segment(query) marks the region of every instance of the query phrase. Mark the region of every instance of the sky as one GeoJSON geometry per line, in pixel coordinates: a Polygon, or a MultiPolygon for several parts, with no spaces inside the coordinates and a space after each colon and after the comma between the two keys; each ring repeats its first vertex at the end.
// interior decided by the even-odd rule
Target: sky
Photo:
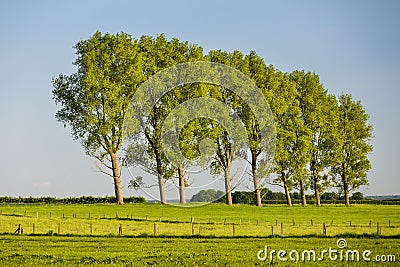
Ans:
{"type": "MultiPolygon", "coordinates": [[[[57,121],[54,116],[58,108],[52,98],[52,78],[61,73],[70,74],[75,70],[72,63],[75,59],[74,43],[88,38],[96,31],[115,33],[123,31],[138,39],[142,35],[157,35],[163,33],[169,38],[176,37],[180,40],[201,45],[207,53],[210,49],[220,49],[228,51],[239,50],[246,53],[254,49],[266,62],[285,72],[301,69],[317,73],[329,92],[337,95],[343,92],[352,94],[354,99],[359,100],[370,115],[370,122],[374,128],[372,143],[375,150],[369,155],[373,167],[368,175],[370,185],[360,189],[365,195],[385,195],[400,194],[399,160],[400,142],[396,134],[400,131],[400,30],[400,1],[379,0],[375,1],[358,0],[304,1],[172,1],[15,1],[0,1],[0,196],[54,196],[59,197],[89,195],[100,196],[114,194],[112,179],[96,171],[95,160],[87,156],[80,144],[71,137],[70,130],[57,121]]],[[[126,186],[130,177],[124,172],[122,179],[124,196],[137,194],[126,186]]]]}

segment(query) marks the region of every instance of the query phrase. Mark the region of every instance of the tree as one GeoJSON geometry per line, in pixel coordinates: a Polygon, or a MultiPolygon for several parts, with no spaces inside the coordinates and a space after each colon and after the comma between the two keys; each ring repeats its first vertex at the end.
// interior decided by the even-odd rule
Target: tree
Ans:
{"type": "Polygon", "coordinates": [[[361,185],[368,185],[367,174],[371,167],[370,161],[367,156],[371,152],[373,147],[370,143],[373,128],[368,122],[369,116],[364,109],[360,101],[353,101],[351,94],[343,94],[339,96],[339,110],[340,114],[338,124],[338,131],[341,145],[340,150],[337,151],[337,160],[331,171],[337,184],[344,196],[346,206],[350,206],[349,193],[359,188],[361,185]]]}
{"type": "MultiPolygon", "coordinates": [[[[275,139],[271,138],[271,136],[261,136],[259,125],[254,115],[246,105],[238,105],[237,111],[242,121],[246,127],[249,140],[250,158],[248,161],[251,166],[251,174],[253,179],[253,183],[255,196],[255,204],[260,207],[262,206],[261,189],[262,186],[260,180],[268,176],[270,156],[273,153],[270,148],[274,146],[275,139]],[[269,139],[262,142],[262,138],[269,139]]],[[[261,90],[267,101],[271,102],[271,92],[266,89],[266,82],[267,76],[274,73],[273,67],[267,67],[263,59],[257,55],[255,51],[251,51],[248,55],[245,56],[245,73],[253,80],[257,87],[261,90]]],[[[274,124],[271,120],[270,125],[274,124]]],[[[264,111],[268,113],[270,111],[264,111]]]]}
{"type": "MultiPolygon", "coordinates": [[[[224,176],[226,204],[232,205],[232,188],[231,181],[232,179],[231,174],[232,162],[237,156],[238,149],[229,136],[228,132],[223,129],[216,121],[209,121],[212,128],[216,134],[211,139],[216,141],[216,152],[215,161],[212,162],[211,167],[212,173],[217,174],[223,171],[224,176]]],[[[208,57],[211,62],[216,62],[230,66],[240,71],[244,68],[243,54],[241,52],[237,51],[230,53],[219,50],[217,51],[209,51],[208,57]]],[[[234,112],[237,107],[240,106],[240,98],[230,90],[227,88],[218,87],[218,90],[212,91],[211,96],[224,103],[227,108],[234,112]]],[[[221,79],[224,79],[224,73],[221,73],[221,79]]],[[[223,82],[219,83],[223,85],[223,82]]]]}
{"type": "MultiPolygon", "coordinates": [[[[301,118],[304,122],[304,126],[308,129],[311,136],[311,143],[306,152],[309,158],[308,167],[311,180],[311,187],[314,191],[317,206],[320,206],[320,195],[324,190],[329,182],[326,174],[330,167],[334,161],[334,152],[337,148],[338,143],[337,138],[336,122],[338,117],[338,110],[336,98],[332,95],[328,95],[327,91],[320,82],[319,77],[315,73],[300,71],[294,71],[291,75],[291,80],[296,83],[296,87],[301,110],[301,118]]],[[[305,190],[301,190],[303,204],[305,201],[305,190]]]]}
{"type": "Polygon", "coordinates": [[[309,135],[303,121],[301,119],[301,110],[297,96],[296,86],[290,79],[290,75],[276,71],[274,75],[270,75],[266,82],[268,90],[272,93],[273,99],[270,104],[272,111],[274,115],[277,128],[277,137],[276,148],[272,171],[277,174],[277,178],[273,180],[277,184],[283,186],[287,202],[290,207],[292,204],[290,192],[297,178],[302,176],[305,162],[307,162],[307,155],[306,150],[309,145],[309,135]]]}
{"type": "MultiPolygon", "coordinates": [[[[164,94],[159,88],[149,86],[146,92],[140,92],[150,97],[152,108],[151,113],[141,114],[138,117],[141,130],[137,135],[133,137],[127,156],[130,160],[130,164],[140,166],[146,171],[157,176],[161,203],[167,203],[165,188],[165,181],[173,177],[175,167],[178,171],[180,196],[181,203],[185,204],[185,187],[184,166],[174,166],[168,161],[163,152],[161,135],[164,121],[170,111],[185,99],[186,95],[186,86],[182,86],[164,94]],[[141,134],[144,133],[144,138],[141,134]]],[[[203,56],[202,48],[196,45],[191,45],[187,42],[181,42],[175,38],[170,41],[166,39],[164,35],[160,35],[155,38],[148,36],[142,36],[139,42],[139,49],[143,54],[145,62],[143,72],[148,79],[160,71],[168,68],[180,63],[197,60],[201,60],[203,56]]],[[[139,106],[148,100],[138,99],[139,102],[133,105],[139,106]]]]}
{"type": "Polygon", "coordinates": [[[130,35],[123,33],[112,35],[107,33],[103,35],[98,31],[87,40],[80,40],[75,46],[77,58],[74,64],[77,68],[77,72],[70,75],[61,74],[52,80],[54,90],[52,91],[55,102],[61,105],[61,109],[57,111],[56,116],[57,120],[71,127],[72,136],[81,143],[88,155],[97,159],[100,163],[99,169],[113,178],[115,195],[118,204],[123,204],[123,200],[120,175],[121,160],[119,154],[122,145],[124,132],[123,127],[126,111],[130,101],[137,88],[144,80],[142,69],[142,55],[138,50],[137,41],[132,39],[130,35]],[[105,167],[109,171],[106,171],[101,167],[105,167]]]}

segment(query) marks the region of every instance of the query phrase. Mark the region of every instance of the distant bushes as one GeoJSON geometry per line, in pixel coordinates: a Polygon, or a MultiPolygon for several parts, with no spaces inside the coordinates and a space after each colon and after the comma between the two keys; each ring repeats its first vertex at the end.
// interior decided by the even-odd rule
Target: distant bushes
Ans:
{"type": "MultiPolygon", "coordinates": [[[[206,202],[225,203],[225,194],[221,191],[217,191],[213,189],[203,190],[192,196],[191,202],[206,202]]],[[[387,199],[383,200],[369,199],[365,199],[361,192],[354,192],[350,198],[352,204],[364,204],[387,205],[400,205],[400,199],[387,199]]],[[[261,189],[262,204],[287,204],[285,194],[282,192],[274,192],[266,188],[261,189]]],[[[255,196],[254,192],[242,191],[236,191],[232,193],[232,202],[235,204],[243,204],[254,205],[255,201],[255,196]]],[[[321,195],[321,204],[345,204],[344,197],[337,193],[333,192],[326,192],[321,195]]],[[[301,204],[301,195],[297,192],[290,193],[293,204],[301,204]]],[[[311,205],[315,203],[314,195],[306,195],[307,203],[311,205]]]]}
{"type": "MultiPolygon", "coordinates": [[[[5,204],[65,204],[113,204],[117,202],[115,196],[96,197],[92,196],[71,197],[65,198],[57,198],[48,196],[46,197],[16,197],[18,198],[5,196],[0,198],[0,203],[5,204]]],[[[137,197],[133,196],[131,197],[124,197],[124,203],[143,203],[147,201],[142,197],[137,197]]]]}

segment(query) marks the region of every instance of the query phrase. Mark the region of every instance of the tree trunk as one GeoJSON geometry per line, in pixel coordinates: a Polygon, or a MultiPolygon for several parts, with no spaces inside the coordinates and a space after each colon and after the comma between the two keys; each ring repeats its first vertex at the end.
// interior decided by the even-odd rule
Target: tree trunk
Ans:
{"type": "Polygon", "coordinates": [[[318,177],[315,169],[312,166],[312,176],[314,189],[314,193],[316,201],[316,205],[319,206],[321,206],[320,194],[318,186],[318,177]]]}
{"type": "Polygon", "coordinates": [[[158,181],[160,196],[160,201],[162,204],[166,204],[167,203],[166,199],[165,184],[164,178],[162,173],[162,165],[160,157],[156,155],[156,160],[158,177],[158,181]]]}
{"type": "Polygon", "coordinates": [[[300,190],[301,194],[302,206],[306,206],[307,204],[306,197],[306,193],[304,181],[303,177],[301,177],[300,180],[300,190]]]}
{"type": "Polygon", "coordinates": [[[345,161],[342,165],[342,178],[343,188],[345,200],[345,204],[346,206],[350,206],[349,195],[349,187],[346,174],[346,165],[345,161]]]}
{"type": "Polygon", "coordinates": [[[123,199],[121,183],[119,167],[118,159],[116,154],[111,154],[112,171],[114,182],[114,189],[117,202],[118,205],[120,205],[124,204],[123,199]]]}
{"type": "Polygon", "coordinates": [[[290,192],[287,179],[286,175],[283,171],[281,174],[281,179],[283,183],[284,187],[285,193],[287,204],[288,206],[292,206],[291,195],[290,197],[290,192]]]}
{"type": "Polygon", "coordinates": [[[184,169],[182,167],[178,167],[179,185],[180,200],[180,204],[186,204],[185,189],[185,182],[184,169]]]}
{"type": "Polygon", "coordinates": [[[252,153],[252,171],[254,187],[256,198],[256,205],[259,207],[263,206],[262,205],[261,197],[260,194],[260,190],[259,179],[257,173],[257,168],[255,156],[255,153],[252,153]]]}
{"type": "Polygon", "coordinates": [[[231,205],[232,205],[232,201],[231,188],[230,174],[231,162],[228,162],[228,163],[224,170],[225,180],[225,184],[226,200],[226,204],[231,205]]]}

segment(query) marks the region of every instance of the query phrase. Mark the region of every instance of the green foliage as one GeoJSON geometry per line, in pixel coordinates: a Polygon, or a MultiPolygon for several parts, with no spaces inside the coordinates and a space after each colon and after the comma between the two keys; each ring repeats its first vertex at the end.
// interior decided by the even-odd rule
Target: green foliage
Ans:
{"type": "Polygon", "coordinates": [[[193,202],[214,202],[214,201],[219,199],[224,196],[224,193],[221,191],[217,191],[213,189],[210,189],[206,190],[202,190],[199,192],[193,195],[190,201],[193,202]]]}
{"type": "MultiPolygon", "coordinates": [[[[5,197],[0,197],[0,203],[7,204],[100,204],[98,203],[109,204],[117,202],[115,196],[96,197],[92,196],[70,197],[66,198],[44,197],[40,197],[36,198],[31,196],[27,198],[21,197],[16,198],[12,197],[8,197],[4,196],[5,197]]],[[[130,197],[124,197],[124,203],[143,203],[147,201],[142,197],[138,197],[132,196],[130,197]]]]}
{"type": "Polygon", "coordinates": [[[347,205],[349,198],[348,193],[357,189],[361,186],[368,185],[367,174],[371,167],[371,164],[368,158],[368,154],[372,151],[372,146],[370,143],[372,136],[372,126],[368,122],[369,116],[364,109],[360,101],[354,101],[351,95],[347,94],[343,94],[339,96],[339,107],[340,115],[338,123],[338,129],[340,145],[341,145],[340,149],[336,151],[337,159],[331,171],[334,176],[335,181],[341,192],[345,195],[347,205]]]}

